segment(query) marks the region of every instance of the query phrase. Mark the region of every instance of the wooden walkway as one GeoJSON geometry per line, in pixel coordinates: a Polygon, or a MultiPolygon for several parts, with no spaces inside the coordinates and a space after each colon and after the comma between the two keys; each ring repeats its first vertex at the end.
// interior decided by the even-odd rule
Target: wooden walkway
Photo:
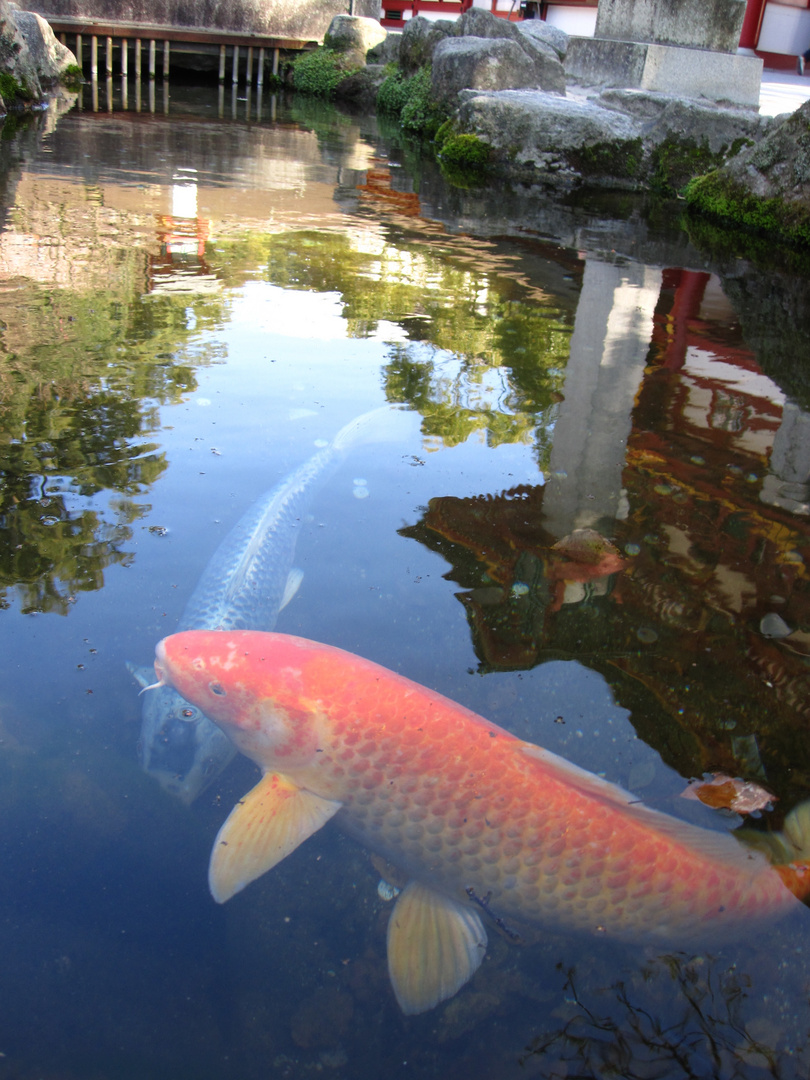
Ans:
{"type": "Polygon", "coordinates": [[[270,61],[272,74],[278,75],[280,51],[299,51],[317,46],[317,41],[258,35],[231,31],[185,28],[51,16],[47,20],[61,42],[73,50],[80,68],[89,65],[91,81],[109,77],[114,73],[114,59],[118,61],[117,71],[123,76],[129,76],[129,61],[131,52],[135,79],[158,77],[158,52],[161,56],[160,66],[162,78],[168,79],[172,55],[195,54],[219,58],[219,81],[224,84],[229,67],[233,84],[243,78],[250,86],[255,72],[257,87],[263,84],[266,64],[270,61]]]}

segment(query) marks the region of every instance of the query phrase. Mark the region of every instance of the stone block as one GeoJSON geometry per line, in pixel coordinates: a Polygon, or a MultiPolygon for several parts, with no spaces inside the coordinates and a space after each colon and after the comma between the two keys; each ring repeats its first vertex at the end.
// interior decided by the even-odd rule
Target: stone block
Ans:
{"type": "Polygon", "coordinates": [[[637,88],[688,98],[699,98],[742,106],[758,108],[763,61],[759,58],[740,54],[716,53],[709,54],[704,50],[629,41],[625,42],[572,37],[564,66],[569,79],[590,86],[637,88]]]}
{"type": "Polygon", "coordinates": [[[738,47],[747,0],[599,0],[595,37],[617,40],[643,42],[735,53],[738,47]]]}

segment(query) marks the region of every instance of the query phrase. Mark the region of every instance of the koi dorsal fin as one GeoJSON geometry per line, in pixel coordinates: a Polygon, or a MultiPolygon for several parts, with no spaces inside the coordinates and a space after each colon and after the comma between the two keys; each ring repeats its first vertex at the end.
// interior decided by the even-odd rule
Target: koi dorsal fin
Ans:
{"type": "Polygon", "coordinates": [[[320,829],[341,807],[342,803],[326,799],[298,787],[288,778],[278,773],[266,773],[252,790],[237,803],[221,828],[214,843],[209,866],[209,888],[215,900],[221,904],[277,864],[310,836],[320,829]]]}
{"type": "Polygon", "coordinates": [[[539,761],[561,776],[568,783],[589,795],[627,806],[638,803],[638,797],[618,785],[604,779],[540,746],[527,742],[522,742],[519,747],[524,754],[539,761]]]}
{"type": "Polygon", "coordinates": [[[452,996],[470,979],[482,962],[487,944],[487,935],[477,911],[412,880],[399,896],[389,919],[387,941],[389,975],[398,1002],[404,1013],[412,1015],[423,1012],[452,996]]]}

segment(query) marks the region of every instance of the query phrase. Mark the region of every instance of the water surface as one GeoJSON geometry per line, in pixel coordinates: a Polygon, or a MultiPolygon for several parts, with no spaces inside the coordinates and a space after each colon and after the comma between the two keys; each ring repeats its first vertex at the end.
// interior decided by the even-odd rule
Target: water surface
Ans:
{"type": "Polygon", "coordinates": [[[229,809],[257,778],[252,764],[238,758],[190,808],[165,793],[138,765],[140,702],[125,661],[150,664],[156,641],[173,630],[209,556],[249,505],[358,414],[387,403],[399,405],[387,441],[356,447],[300,523],[296,560],[305,578],[276,627],[352,650],[429,686],[627,788],[648,804],[714,829],[735,828],[740,817],[680,796],[691,781],[721,773],[758,783],[774,798],[752,825],[773,830],[810,791],[807,727],[810,424],[794,312],[806,311],[806,281],[702,255],[678,228],[673,206],[646,217],[635,205],[557,206],[539,192],[453,190],[416,151],[373,123],[307,103],[222,101],[200,90],[124,110],[118,95],[5,141],[7,210],[0,242],[0,621],[5,659],[0,714],[0,800],[2,811],[0,1078],[485,1076],[801,1077],[809,1070],[807,920],[753,925],[742,940],[702,951],[637,949],[549,934],[520,949],[493,931],[487,961],[458,997],[419,1018],[400,1015],[385,972],[386,904],[367,853],[329,826],[226,906],[216,907],[205,886],[209,845],[229,809]],[[612,541],[624,562],[620,571],[576,581],[552,546],[584,526],[612,541]]]}

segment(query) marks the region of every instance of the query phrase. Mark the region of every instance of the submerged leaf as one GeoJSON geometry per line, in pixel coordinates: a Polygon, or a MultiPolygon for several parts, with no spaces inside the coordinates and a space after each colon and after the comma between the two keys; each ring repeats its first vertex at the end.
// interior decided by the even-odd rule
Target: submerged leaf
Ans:
{"type": "Polygon", "coordinates": [[[683,797],[697,799],[711,807],[729,809],[739,814],[749,814],[767,807],[777,798],[754,782],[731,778],[723,774],[716,774],[708,781],[691,783],[682,793],[683,797]]]}

